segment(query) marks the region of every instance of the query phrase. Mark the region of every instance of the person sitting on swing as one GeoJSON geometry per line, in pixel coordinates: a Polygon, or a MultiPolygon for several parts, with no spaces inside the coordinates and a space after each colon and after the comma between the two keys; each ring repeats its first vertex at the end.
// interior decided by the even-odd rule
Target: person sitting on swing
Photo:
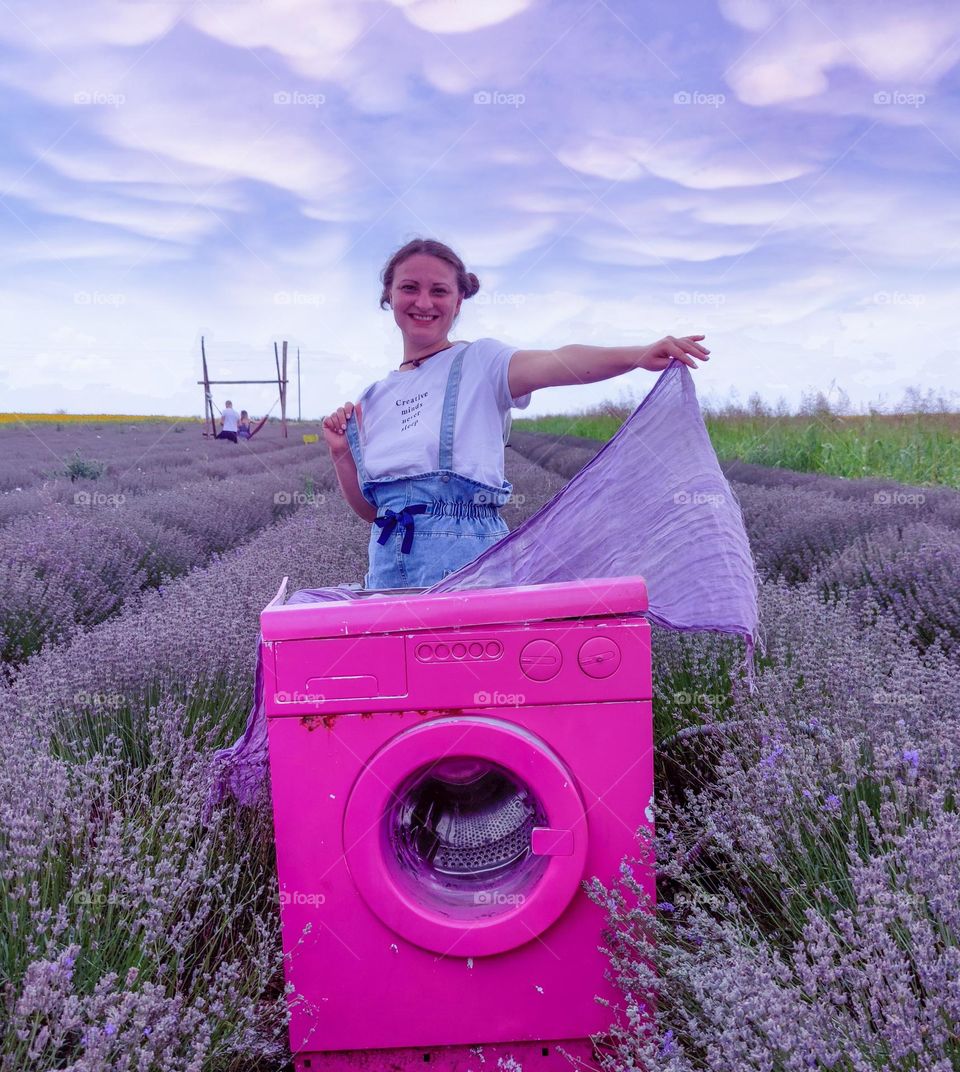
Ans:
{"type": "Polygon", "coordinates": [[[238,439],[250,440],[252,434],[248,412],[244,408],[241,412],[237,430],[238,439]]]}
{"type": "Polygon", "coordinates": [[[492,338],[450,341],[448,336],[464,301],[480,291],[479,280],[449,246],[431,239],[413,239],[390,256],[382,272],[381,308],[389,305],[404,340],[400,366],[366,388],[355,403],[347,402],[321,422],[343,496],[356,513],[372,525],[368,545],[369,567],[363,583],[365,589],[428,587],[472,560],[510,532],[499,512],[513,488],[504,478],[504,450],[512,407],[526,409],[534,389],[597,382],[640,368],[660,372],[675,358],[696,369],[693,357],[707,361],[709,351],[698,342],[706,336],[667,337],[647,346],[603,347],[572,344],[553,350],[521,350],[492,338]]]}
{"type": "Polygon", "coordinates": [[[221,431],[216,438],[228,440],[237,443],[237,431],[239,420],[237,412],[233,409],[231,400],[226,400],[224,409],[221,414],[221,431]]]}

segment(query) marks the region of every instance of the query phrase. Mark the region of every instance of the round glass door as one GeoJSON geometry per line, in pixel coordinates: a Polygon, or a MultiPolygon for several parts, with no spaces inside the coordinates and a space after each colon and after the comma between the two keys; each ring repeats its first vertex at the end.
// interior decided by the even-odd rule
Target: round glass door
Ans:
{"type": "Polygon", "coordinates": [[[532,853],[532,831],[547,824],[545,805],[522,779],[501,765],[476,756],[459,756],[426,764],[413,773],[397,790],[395,799],[387,814],[383,832],[387,840],[384,857],[395,881],[425,905],[459,918],[472,919],[502,913],[523,902],[545,873],[549,857],[532,853]]]}
{"type": "Polygon", "coordinates": [[[572,775],[546,744],[520,726],[480,716],[436,719],[399,734],[371,759],[355,784],[344,817],[345,852],[352,876],[365,900],[382,921],[409,940],[437,952],[465,956],[503,951],[533,939],[555,920],[577,892],[586,854],[586,817],[572,775]]]}

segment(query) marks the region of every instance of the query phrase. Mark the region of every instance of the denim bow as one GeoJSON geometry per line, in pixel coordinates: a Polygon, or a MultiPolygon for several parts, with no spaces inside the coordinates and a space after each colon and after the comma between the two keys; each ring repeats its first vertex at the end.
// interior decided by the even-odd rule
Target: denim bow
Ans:
{"type": "Polygon", "coordinates": [[[381,545],[386,543],[397,524],[402,523],[405,527],[401,548],[402,553],[407,554],[411,551],[414,532],[414,525],[413,514],[422,513],[427,510],[427,504],[415,504],[404,508],[399,514],[388,508],[384,512],[384,516],[374,518],[375,522],[382,530],[377,543],[381,545]]]}

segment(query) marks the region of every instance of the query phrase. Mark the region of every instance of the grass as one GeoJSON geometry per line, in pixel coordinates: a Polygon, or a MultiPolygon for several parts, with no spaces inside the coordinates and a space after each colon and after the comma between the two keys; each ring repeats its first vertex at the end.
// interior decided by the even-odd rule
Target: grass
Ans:
{"type": "MultiPolygon", "coordinates": [[[[960,488],[960,412],[922,412],[895,414],[842,415],[824,408],[817,412],[793,414],[731,412],[705,413],[705,421],[714,449],[721,460],[737,459],[762,465],[850,478],[879,477],[919,486],[944,485],[960,488]]],[[[602,405],[575,416],[557,416],[514,420],[513,427],[519,431],[572,435],[606,442],[632,411],[620,406],[602,405]]]]}

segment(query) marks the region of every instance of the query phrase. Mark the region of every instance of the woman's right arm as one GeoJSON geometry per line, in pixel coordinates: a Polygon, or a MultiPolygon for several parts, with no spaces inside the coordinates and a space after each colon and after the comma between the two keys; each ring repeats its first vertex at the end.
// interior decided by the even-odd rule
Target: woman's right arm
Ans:
{"type": "Polygon", "coordinates": [[[364,520],[372,523],[376,516],[376,509],[364,496],[360,488],[355,462],[345,438],[346,421],[352,416],[357,421],[359,411],[349,402],[322,421],[324,439],[328,446],[339,484],[344,497],[353,510],[364,520]]]}
{"type": "Polygon", "coordinates": [[[372,523],[377,514],[376,508],[363,496],[359,484],[355,461],[349,449],[337,455],[331,454],[337,477],[341,490],[347,502],[363,520],[372,523]]]}

